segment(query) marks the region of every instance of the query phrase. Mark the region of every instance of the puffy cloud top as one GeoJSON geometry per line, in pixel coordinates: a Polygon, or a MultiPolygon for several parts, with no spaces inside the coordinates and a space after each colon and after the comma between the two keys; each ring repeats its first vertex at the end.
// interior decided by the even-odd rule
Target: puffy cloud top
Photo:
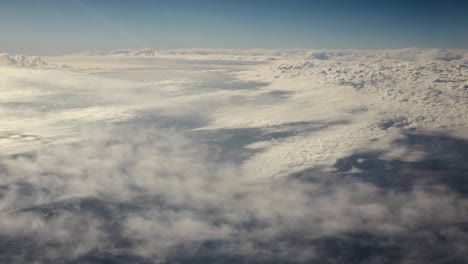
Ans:
{"type": "Polygon", "coordinates": [[[30,57],[23,55],[13,55],[5,53],[1,53],[0,56],[0,66],[7,66],[28,67],[34,68],[38,67],[41,68],[49,66],[47,62],[43,61],[41,58],[36,56],[30,57]]]}

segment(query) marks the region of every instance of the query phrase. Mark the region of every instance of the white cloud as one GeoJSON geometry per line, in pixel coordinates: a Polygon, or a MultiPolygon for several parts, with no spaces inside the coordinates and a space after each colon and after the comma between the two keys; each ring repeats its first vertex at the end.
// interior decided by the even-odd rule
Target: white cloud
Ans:
{"type": "MultiPolygon", "coordinates": [[[[358,151],[379,150],[378,161],[418,162],[431,154],[426,148],[414,149],[394,142],[412,129],[423,132],[458,130],[466,125],[464,85],[467,67],[463,59],[448,60],[433,58],[429,61],[399,58],[407,53],[426,54],[424,50],[396,51],[390,55],[376,52],[332,51],[180,51],[161,52],[168,58],[134,58],[135,54],[103,57],[100,71],[94,72],[83,57],[51,58],[51,62],[70,59],[67,71],[3,67],[0,79],[1,120],[0,146],[4,155],[0,162],[0,243],[23,246],[19,250],[7,249],[0,257],[12,263],[86,261],[86,256],[132,256],[163,262],[222,257],[236,260],[309,262],[324,257],[340,258],[328,252],[334,241],[346,248],[346,243],[356,243],[355,236],[368,235],[378,248],[393,247],[403,262],[430,261],[434,252],[466,262],[468,238],[460,225],[468,216],[468,202],[466,196],[443,182],[430,182],[430,175],[439,173],[421,169],[421,182],[415,181],[405,189],[386,187],[353,175],[366,172],[364,168],[351,168],[346,175],[338,173],[334,163],[358,151]],[[222,73],[209,71],[214,57],[234,61],[224,65],[222,73]],[[154,77],[163,69],[169,75],[184,68],[176,77],[154,77]],[[299,179],[291,174],[308,168],[307,179],[299,179]],[[325,52],[328,60],[307,58],[325,52]],[[256,64],[235,62],[257,60],[256,64]]],[[[367,161],[363,158],[358,160],[363,167],[367,161]]],[[[10,65],[11,55],[3,58],[10,65]]],[[[440,58],[455,58],[447,53],[440,58]]]]}
{"type": "Polygon", "coordinates": [[[0,53],[0,66],[15,66],[19,67],[36,68],[45,68],[49,67],[49,64],[41,59],[41,58],[36,56],[32,57],[24,56],[26,55],[12,55],[4,53],[0,53]]]}
{"type": "Polygon", "coordinates": [[[70,248],[86,240],[85,248],[66,249],[69,259],[99,247],[104,251],[113,249],[112,233],[117,232],[134,242],[129,251],[148,258],[162,260],[174,257],[180,246],[191,248],[185,255],[204,253],[204,243],[217,240],[220,245],[212,254],[225,254],[239,257],[287,259],[295,258],[292,252],[299,258],[314,258],[314,245],[304,248],[296,247],[294,239],[316,240],[329,237],[336,237],[355,232],[364,232],[379,236],[403,236],[425,226],[448,226],[468,218],[468,200],[444,187],[418,185],[411,191],[390,191],[356,180],[344,181],[318,170],[316,177],[321,180],[310,183],[285,179],[281,180],[253,182],[230,162],[217,162],[217,152],[209,146],[197,143],[173,130],[142,125],[132,128],[118,127],[82,132],[86,139],[74,144],[59,146],[40,151],[31,156],[15,157],[3,160],[3,185],[8,187],[2,191],[2,220],[0,230],[12,236],[23,235],[39,242],[49,257],[57,250],[66,250],[40,241],[69,241],[70,248]],[[108,231],[113,220],[121,224],[121,229],[108,231]],[[96,197],[96,201],[78,202],[85,197],[96,197]],[[17,211],[27,209],[27,215],[17,211]],[[444,208],[444,214],[440,214],[439,208],[444,208]],[[84,232],[79,226],[88,226],[84,232]],[[73,216],[74,221],[64,220],[73,216]],[[277,252],[278,243],[283,243],[277,252]],[[23,220],[13,222],[18,217],[23,220]]]}

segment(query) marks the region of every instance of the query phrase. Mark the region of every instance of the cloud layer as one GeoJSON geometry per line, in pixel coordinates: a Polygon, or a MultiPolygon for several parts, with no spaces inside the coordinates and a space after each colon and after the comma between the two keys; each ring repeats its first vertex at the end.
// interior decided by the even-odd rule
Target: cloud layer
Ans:
{"type": "MultiPolygon", "coordinates": [[[[404,191],[374,185],[358,179],[349,180],[318,170],[308,176],[316,179],[312,182],[290,178],[273,181],[253,182],[232,163],[216,161],[217,151],[173,130],[148,126],[130,128],[118,126],[83,132],[87,137],[78,143],[53,147],[28,155],[16,156],[2,160],[3,179],[1,207],[3,212],[0,227],[5,245],[22,244],[22,239],[34,242],[29,246],[23,245],[20,256],[12,249],[3,256],[10,261],[68,261],[91,254],[134,255],[147,259],[163,261],[174,259],[221,258],[249,259],[268,262],[273,261],[309,261],[321,256],[322,239],[347,240],[360,233],[378,237],[389,237],[409,243],[409,248],[399,249],[402,259],[426,259],[419,251],[428,250],[411,244],[420,239],[429,239],[435,250],[439,250],[443,242],[445,248],[444,255],[465,251],[468,237],[460,229],[468,215],[468,200],[449,188],[439,185],[421,183],[404,191]],[[439,241],[437,234],[445,238],[439,241]]],[[[391,242],[383,242],[375,247],[386,247],[385,243],[400,246],[391,242]]],[[[464,254],[456,258],[464,260],[464,254]]]]}
{"type": "Polygon", "coordinates": [[[167,263],[240,263],[465,263],[468,259],[468,207],[465,160],[468,149],[466,140],[452,136],[466,128],[466,61],[459,51],[404,50],[391,52],[317,51],[182,51],[178,50],[142,56],[121,50],[105,56],[78,56],[50,58],[52,64],[65,61],[71,66],[66,69],[27,69],[36,65],[25,58],[3,55],[0,82],[1,95],[0,166],[0,263],[94,263],[98,262],[167,263]]]}

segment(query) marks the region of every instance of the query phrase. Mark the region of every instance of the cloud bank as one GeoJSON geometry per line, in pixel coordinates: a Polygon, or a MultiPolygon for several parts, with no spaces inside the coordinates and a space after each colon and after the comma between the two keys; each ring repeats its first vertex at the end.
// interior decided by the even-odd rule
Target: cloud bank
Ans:
{"type": "Polygon", "coordinates": [[[49,66],[48,63],[41,59],[41,57],[33,56],[35,57],[30,57],[23,55],[12,55],[4,53],[0,53],[0,66],[15,66],[19,67],[40,68],[45,68],[49,66]]]}
{"type": "Polygon", "coordinates": [[[185,263],[240,263],[465,263],[468,259],[468,207],[465,160],[468,149],[467,140],[452,136],[458,132],[462,137],[466,121],[466,60],[456,51],[401,50],[392,52],[362,51],[257,50],[245,51],[167,51],[147,56],[121,50],[106,56],[69,56],[46,59],[53,64],[69,63],[68,69],[35,69],[29,58],[1,55],[7,66],[0,69],[1,128],[0,133],[0,263],[185,263]]]}
{"type": "MultiPolygon", "coordinates": [[[[146,126],[126,127],[112,126],[91,131],[83,131],[84,139],[74,144],[58,146],[26,155],[20,155],[4,159],[1,164],[3,175],[0,228],[3,242],[9,249],[1,256],[6,260],[20,263],[34,260],[41,262],[69,261],[96,255],[111,257],[130,255],[161,262],[222,259],[253,260],[260,262],[307,262],[323,257],[322,246],[326,239],[340,243],[356,240],[360,233],[374,238],[385,237],[408,244],[402,249],[398,243],[384,240],[375,244],[375,248],[396,247],[402,260],[418,262],[435,258],[427,249],[435,250],[444,255],[457,254],[454,259],[464,261],[468,236],[462,231],[464,222],[468,215],[468,200],[443,185],[418,183],[407,191],[380,187],[358,179],[351,180],[318,171],[311,174],[316,180],[309,182],[292,177],[274,181],[253,182],[232,163],[216,161],[217,151],[171,129],[146,126]],[[427,240],[428,245],[412,244],[419,240],[427,240]],[[11,245],[18,244],[23,245],[20,253],[11,245]],[[22,244],[27,240],[33,242],[29,245],[22,244]]],[[[374,263],[384,256],[374,254],[368,261],[374,263]]]]}

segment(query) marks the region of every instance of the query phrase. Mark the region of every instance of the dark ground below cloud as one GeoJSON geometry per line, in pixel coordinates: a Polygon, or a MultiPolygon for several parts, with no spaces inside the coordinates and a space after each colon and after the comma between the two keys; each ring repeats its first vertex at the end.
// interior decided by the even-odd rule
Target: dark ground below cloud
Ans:
{"type": "MultiPolygon", "coordinates": [[[[306,261],[311,263],[466,263],[468,256],[467,246],[462,244],[468,242],[468,220],[455,222],[416,226],[403,235],[388,236],[362,232],[345,232],[338,235],[311,239],[305,235],[290,233],[280,234],[274,241],[253,243],[266,253],[254,256],[243,256],[224,253],[220,249],[231,241],[213,240],[203,241],[196,244],[179,245],[163,260],[168,263],[288,263],[288,258],[279,258],[274,254],[281,251],[281,247],[291,247],[304,252],[313,249],[317,256],[314,261],[306,261]]],[[[397,159],[389,160],[382,157],[385,152],[371,152],[357,153],[336,161],[334,173],[324,172],[319,168],[312,168],[292,175],[285,181],[299,181],[305,185],[323,181],[329,184],[352,182],[364,182],[377,187],[382,193],[397,192],[408,192],[417,186],[425,186],[429,192],[433,186],[443,186],[457,193],[462,197],[468,197],[468,141],[442,135],[407,134],[405,138],[394,142],[394,146],[401,146],[426,153],[424,160],[410,162],[397,159]]],[[[41,215],[45,219],[64,213],[91,215],[104,220],[106,232],[110,235],[114,247],[112,251],[96,249],[74,259],[60,259],[50,260],[57,263],[154,263],[153,259],[131,254],[134,242],[125,237],[121,230],[121,219],[131,212],[143,212],[151,208],[163,208],[167,205],[159,196],[147,197],[121,204],[101,197],[92,197],[75,199],[21,209],[17,213],[30,212],[41,215]]],[[[191,132],[189,137],[219,149],[218,162],[227,161],[240,162],[250,155],[245,146],[258,140],[281,139],[295,134],[287,132],[267,132],[257,129],[230,129],[224,130],[191,132]]],[[[39,257],[44,246],[53,247],[55,245],[38,245],[28,237],[15,237],[1,236],[0,241],[0,262],[13,263],[21,255],[23,261],[32,262],[39,257]]],[[[134,120],[132,125],[147,124],[149,120],[157,120],[157,124],[187,128],[195,127],[205,121],[197,118],[182,118],[178,120],[153,116],[148,116],[140,120],[134,120]]],[[[291,125],[297,128],[295,133],[324,128],[335,124],[322,124],[300,123],[291,125]]],[[[32,190],[25,184],[24,195],[32,190]]],[[[0,191],[7,190],[9,186],[1,186],[0,191]]],[[[440,213],[444,214],[444,208],[440,208],[440,213]]]]}
{"type": "MultiPolygon", "coordinates": [[[[396,159],[390,160],[382,158],[383,152],[362,152],[337,160],[334,166],[336,171],[331,177],[343,182],[362,181],[379,187],[382,193],[397,192],[409,192],[418,187],[423,186],[430,192],[432,187],[443,186],[457,193],[462,197],[468,197],[468,141],[443,135],[407,134],[405,138],[394,142],[394,146],[403,146],[409,149],[422,151],[426,154],[424,159],[412,162],[396,159]]],[[[329,237],[313,241],[314,246],[320,248],[320,260],[315,263],[443,263],[460,264],[468,262],[468,248],[466,244],[468,236],[468,219],[460,221],[416,226],[404,235],[392,236],[378,236],[367,233],[346,233],[336,237],[329,237]]],[[[306,182],[319,180],[314,176],[320,173],[315,167],[292,175],[291,177],[306,182]]],[[[444,208],[439,208],[440,214],[444,214],[444,208]]]]}

